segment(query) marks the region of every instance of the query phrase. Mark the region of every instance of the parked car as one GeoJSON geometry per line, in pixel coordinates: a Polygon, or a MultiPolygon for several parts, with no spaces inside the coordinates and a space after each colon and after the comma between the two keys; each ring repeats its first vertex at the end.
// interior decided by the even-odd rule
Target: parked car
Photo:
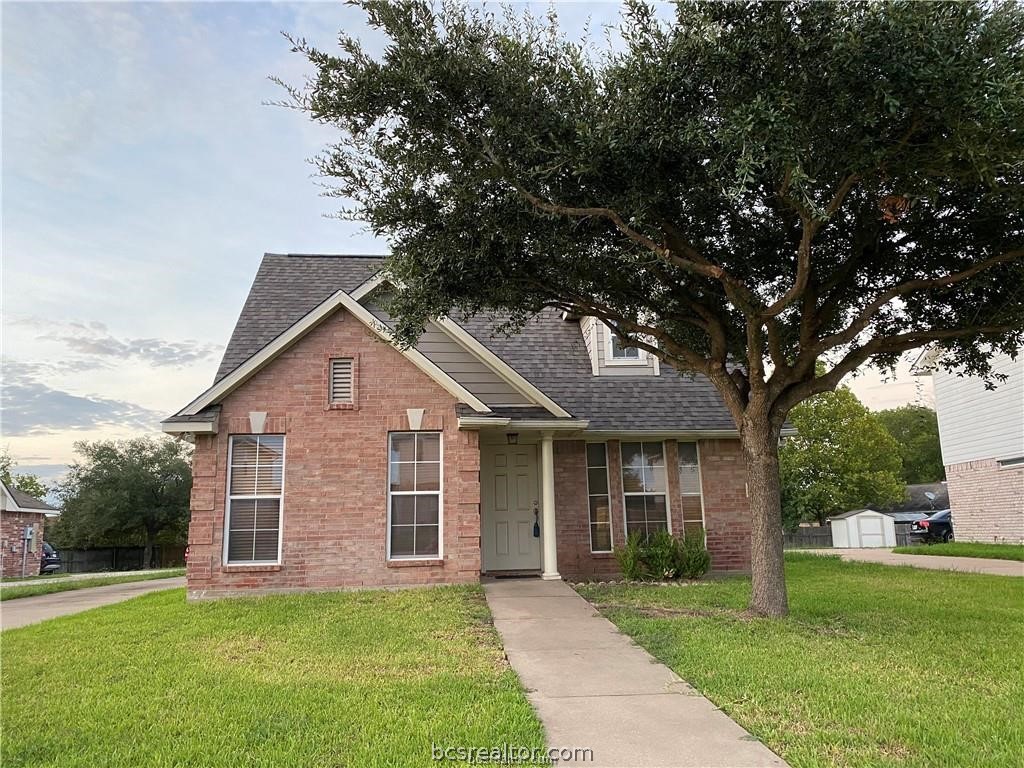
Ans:
{"type": "Polygon", "coordinates": [[[61,568],[62,562],[59,554],[47,541],[42,542],[43,551],[40,566],[40,574],[54,573],[61,568]]]}
{"type": "Polygon", "coordinates": [[[914,521],[911,525],[910,535],[922,536],[926,542],[948,542],[954,540],[954,534],[951,519],[951,510],[945,509],[934,513],[922,520],[914,521]]]}

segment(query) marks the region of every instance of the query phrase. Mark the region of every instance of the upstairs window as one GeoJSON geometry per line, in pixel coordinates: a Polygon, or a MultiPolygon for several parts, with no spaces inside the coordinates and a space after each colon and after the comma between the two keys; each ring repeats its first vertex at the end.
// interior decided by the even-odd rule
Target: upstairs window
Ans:
{"type": "Polygon", "coordinates": [[[641,350],[636,347],[623,346],[622,340],[609,329],[607,332],[608,337],[607,354],[609,364],[636,364],[644,362],[644,358],[641,350]]]}
{"type": "Polygon", "coordinates": [[[663,442],[622,442],[621,447],[626,536],[638,531],[645,539],[658,530],[670,530],[667,491],[667,478],[663,442]]]}
{"type": "Polygon", "coordinates": [[[330,360],[329,373],[329,401],[331,405],[348,405],[354,403],[354,371],[353,358],[336,358],[330,360]]]}
{"type": "Polygon", "coordinates": [[[225,558],[228,564],[244,563],[273,564],[280,562],[280,538],[282,514],[284,462],[284,435],[236,435],[231,437],[229,452],[229,468],[225,558]]]}

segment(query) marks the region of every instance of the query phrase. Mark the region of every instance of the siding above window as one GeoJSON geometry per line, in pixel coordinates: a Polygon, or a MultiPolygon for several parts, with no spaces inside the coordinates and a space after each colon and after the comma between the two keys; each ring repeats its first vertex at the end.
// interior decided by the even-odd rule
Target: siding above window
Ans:
{"type": "Polygon", "coordinates": [[[332,358],[329,365],[329,403],[333,406],[342,405],[353,405],[355,401],[355,367],[353,358],[332,358]]]}

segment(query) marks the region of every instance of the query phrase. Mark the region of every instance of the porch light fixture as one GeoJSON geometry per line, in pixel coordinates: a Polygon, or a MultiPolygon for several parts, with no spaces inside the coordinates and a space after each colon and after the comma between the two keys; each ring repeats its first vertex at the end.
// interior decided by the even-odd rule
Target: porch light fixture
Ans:
{"type": "Polygon", "coordinates": [[[519,433],[507,433],[506,438],[507,436],[507,443],[510,445],[514,445],[518,444],[519,433]]]}

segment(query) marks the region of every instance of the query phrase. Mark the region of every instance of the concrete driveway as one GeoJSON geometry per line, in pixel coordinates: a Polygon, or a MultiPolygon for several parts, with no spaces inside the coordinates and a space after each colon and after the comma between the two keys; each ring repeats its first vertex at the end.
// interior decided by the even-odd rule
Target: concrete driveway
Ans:
{"type": "Polygon", "coordinates": [[[0,630],[11,629],[123,601],[146,593],[185,586],[185,576],[93,587],[51,594],[0,601],[0,630]]]}
{"type": "Polygon", "coordinates": [[[838,556],[845,560],[868,562],[889,565],[903,565],[917,568],[1024,577],[1024,563],[1017,561],[1001,560],[985,558],[955,557],[936,555],[922,555],[898,554],[884,548],[870,549],[851,549],[833,548],[831,549],[797,550],[813,554],[838,556]]]}

